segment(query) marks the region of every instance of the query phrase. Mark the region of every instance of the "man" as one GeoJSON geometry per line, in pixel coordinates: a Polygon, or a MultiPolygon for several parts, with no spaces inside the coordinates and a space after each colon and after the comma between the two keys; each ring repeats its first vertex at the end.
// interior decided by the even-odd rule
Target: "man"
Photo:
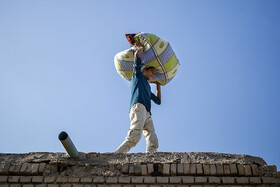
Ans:
{"type": "Polygon", "coordinates": [[[143,50],[143,46],[136,43],[137,49],[135,53],[134,66],[133,74],[131,82],[131,89],[130,112],[130,117],[131,123],[130,128],[124,141],[117,149],[114,153],[126,153],[133,147],[138,143],[141,138],[142,131],[144,135],[146,140],[146,152],[156,152],[158,147],[158,141],[151,116],[151,100],[153,100],[156,104],[161,105],[161,89],[159,83],[155,83],[157,86],[157,92],[155,96],[151,91],[151,88],[148,81],[152,79],[156,72],[155,68],[150,66],[146,66],[142,67],[140,55],[142,54],[143,50]]]}

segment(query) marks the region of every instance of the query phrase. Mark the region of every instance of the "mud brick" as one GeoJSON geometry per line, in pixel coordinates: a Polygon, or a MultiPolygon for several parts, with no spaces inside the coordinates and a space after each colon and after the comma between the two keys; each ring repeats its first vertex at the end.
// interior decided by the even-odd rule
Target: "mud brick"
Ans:
{"type": "Polygon", "coordinates": [[[47,187],[47,184],[36,184],[35,187],[47,187]]]}
{"type": "Polygon", "coordinates": [[[237,184],[249,184],[249,178],[247,177],[237,177],[236,180],[237,184]]]}
{"type": "Polygon", "coordinates": [[[93,178],[93,183],[98,183],[96,184],[102,183],[106,182],[105,181],[104,177],[100,176],[97,176],[93,178]]]}
{"type": "Polygon", "coordinates": [[[21,184],[11,184],[8,186],[13,187],[21,187],[21,184]]]}
{"type": "Polygon", "coordinates": [[[132,183],[137,184],[142,184],[143,182],[144,177],[132,177],[132,181],[131,179],[132,183]]]}
{"type": "Polygon", "coordinates": [[[0,183],[6,183],[8,179],[8,176],[0,176],[0,183]]]}
{"type": "Polygon", "coordinates": [[[237,165],[238,170],[238,174],[242,176],[245,175],[245,170],[244,165],[240,164],[237,165]]]}
{"type": "Polygon", "coordinates": [[[119,184],[113,184],[109,185],[109,187],[121,187],[121,185],[119,184]]]}
{"type": "Polygon", "coordinates": [[[245,176],[252,176],[252,172],[251,167],[250,165],[244,165],[245,171],[245,176]]]}
{"type": "Polygon", "coordinates": [[[72,184],[60,184],[60,187],[72,187],[72,184]]]}
{"type": "Polygon", "coordinates": [[[190,174],[195,175],[196,175],[196,165],[194,164],[190,164],[190,174]]]}
{"type": "Polygon", "coordinates": [[[56,183],[67,183],[68,179],[67,177],[63,176],[58,176],[56,180],[56,183]]]}
{"type": "Polygon", "coordinates": [[[128,174],[129,170],[129,164],[127,163],[123,164],[122,167],[121,172],[124,174],[128,174]]]}
{"type": "Polygon", "coordinates": [[[73,184],[72,187],[83,187],[83,184],[73,184]]]}
{"type": "Polygon", "coordinates": [[[30,176],[21,176],[20,178],[20,182],[23,183],[31,183],[32,177],[30,176]]]}
{"type": "Polygon", "coordinates": [[[190,164],[183,164],[184,166],[184,175],[186,175],[190,174],[190,164]]]}
{"type": "Polygon", "coordinates": [[[277,179],[272,177],[262,177],[262,180],[264,184],[273,184],[277,183],[277,179]]]}
{"type": "Polygon", "coordinates": [[[134,174],[135,172],[135,168],[134,164],[129,164],[129,174],[134,174]]]}
{"type": "Polygon", "coordinates": [[[32,183],[43,183],[44,180],[44,176],[33,176],[32,179],[32,183]]]}
{"type": "Polygon", "coordinates": [[[175,164],[171,164],[170,170],[170,174],[173,175],[177,175],[177,167],[176,169],[177,165],[175,164]]]}
{"type": "Polygon", "coordinates": [[[23,187],[34,187],[34,185],[32,184],[24,184],[23,187]]]}
{"type": "Polygon", "coordinates": [[[218,177],[209,177],[209,183],[212,184],[221,184],[221,179],[218,177]]]}
{"type": "Polygon", "coordinates": [[[184,184],[194,184],[194,177],[190,176],[183,176],[182,179],[184,184]]]}
{"type": "Polygon", "coordinates": [[[0,184],[0,187],[9,187],[9,184],[0,184]]]}
{"type": "Polygon", "coordinates": [[[9,176],[8,180],[10,184],[11,183],[18,183],[20,178],[20,176],[9,176]]]}
{"type": "Polygon", "coordinates": [[[127,184],[131,182],[131,177],[120,177],[119,179],[119,183],[123,183],[127,184]]]}
{"type": "Polygon", "coordinates": [[[238,173],[236,164],[230,164],[230,169],[231,175],[237,175],[238,173]]]}
{"type": "Polygon", "coordinates": [[[46,167],[46,163],[40,163],[39,166],[39,173],[43,173],[46,167]]]}
{"type": "Polygon", "coordinates": [[[148,174],[148,169],[147,165],[141,165],[141,175],[145,176],[146,175],[148,174]]]}
{"type": "Polygon", "coordinates": [[[139,184],[134,186],[138,187],[148,187],[150,185],[139,184]]]}
{"type": "Polygon", "coordinates": [[[203,173],[202,164],[196,164],[196,171],[197,175],[203,175],[203,173]]]}
{"type": "Polygon", "coordinates": [[[27,174],[31,174],[32,170],[32,166],[33,164],[28,163],[27,166],[27,168],[24,173],[27,174]]]}
{"type": "Polygon", "coordinates": [[[230,175],[231,174],[230,171],[230,165],[226,164],[223,165],[224,175],[230,175]]]}
{"type": "Polygon", "coordinates": [[[250,184],[261,184],[261,178],[259,177],[250,177],[249,180],[250,180],[250,184]]]}
{"type": "Polygon", "coordinates": [[[20,171],[20,173],[24,173],[27,168],[28,164],[27,166],[27,163],[23,163],[21,166],[20,171]]]}
{"type": "Polygon", "coordinates": [[[172,176],[174,177],[169,177],[169,180],[171,184],[180,184],[182,182],[182,178],[178,176],[172,176]]]}
{"type": "Polygon", "coordinates": [[[163,167],[163,175],[170,175],[170,164],[164,164],[163,167]]]}
{"type": "Polygon", "coordinates": [[[32,168],[31,173],[34,174],[38,174],[39,172],[39,164],[32,164],[32,168]]]}
{"type": "Polygon", "coordinates": [[[217,175],[217,172],[216,165],[212,164],[210,166],[210,175],[217,175]]]}
{"type": "Polygon", "coordinates": [[[59,184],[48,184],[48,187],[59,187],[59,184]]]}
{"type": "Polygon", "coordinates": [[[152,174],[150,173],[154,172],[154,168],[153,164],[148,164],[147,166],[148,170],[148,174],[152,174]]]}
{"type": "Polygon", "coordinates": [[[169,178],[167,177],[156,177],[157,183],[160,184],[168,184],[169,182],[169,178]]]}
{"type": "Polygon", "coordinates": [[[180,162],[177,166],[177,171],[178,175],[183,175],[184,173],[184,165],[181,163],[180,162]]]}
{"type": "Polygon", "coordinates": [[[106,183],[110,184],[114,184],[118,183],[118,178],[116,177],[109,177],[106,179],[106,183]]]}
{"type": "Polygon", "coordinates": [[[259,176],[260,175],[258,166],[255,164],[253,164],[251,165],[252,169],[253,176],[259,176]]]}
{"type": "Polygon", "coordinates": [[[235,182],[234,178],[235,179],[234,177],[222,177],[222,180],[223,184],[234,184],[235,182]]]}
{"type": "Polygon", "coordinates": [[[9,168],[11,164],[12,163],[7,162],[7,163],[0,164],[0,174],[8,174],[9,168]]]}
{"type": "Polygon", "coordinates": [[[134,166],[134,171],[135,175],[141,175],[141,164],[139,163],[135,163],[134,166]]]}
{"type": "Polygon", "coordinates": [[[195,183],[198,184],[203,184],[207,183],[207,177],[195,177],[195,183]]]}
{"type": "Polygon", "coordinates": [[[56,176],[46,176],[44,180],[44,183],[54,183],[56,179],[56,176]]]}
{"type": "Polygon", "coordinates": [[[80,179],[80,182],[83,183],[92,183],[92,178],[86,177],[84,177],[80,179]]]}
{"type": "Polygon", "coordinates": [[[210,175],[210,165],[208,164],[203,164],[203,171],[204,175],[210,175]]]}
{"type": "Polygon", "coordinates": [[[15,164],[11,164],[8,170],[9,175],[10,174],[13,173],[14,169],[16,165],[15,164]]]}
{"type": "Polygon", "coordinates": [[[79,183],[80,182],[80,178],[76,177],[68,177],[68,182],[71,183],[79,183]]]}
{"type": "Polygon", "coordinates": [[[221,164],[216,164],[217,170],[217,175],[224,175],[223,165],[221,164]]]}
{"type": "Polygon", "coordinates": [[[144,183],[149,184],[155,184],[156,182],[156,178],[155,177],[151,177],[147,176],[148,177],[144,177],[144,183]]]}

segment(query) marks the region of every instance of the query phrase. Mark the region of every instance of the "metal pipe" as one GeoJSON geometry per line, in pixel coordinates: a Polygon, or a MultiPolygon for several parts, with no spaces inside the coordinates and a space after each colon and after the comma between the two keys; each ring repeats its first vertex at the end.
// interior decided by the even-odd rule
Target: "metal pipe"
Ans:
{"type": "Polygon", "coordinates": [[[70,138],[66,132],[62,131],[59,135],[58,137],[68,154],[71,158],[77,158],[79,157],[79,153],[73,143],[70,138]]]}

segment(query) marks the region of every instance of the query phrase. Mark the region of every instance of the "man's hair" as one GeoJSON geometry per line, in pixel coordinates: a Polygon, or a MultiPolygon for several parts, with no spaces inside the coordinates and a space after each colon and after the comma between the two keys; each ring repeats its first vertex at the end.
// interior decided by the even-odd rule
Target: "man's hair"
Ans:
{"type": "Polygon", "coordinates": [[[144,70],[155,69],[155,67],[151,66],[143,66],[141,69],[142,73],[144,70]]]}

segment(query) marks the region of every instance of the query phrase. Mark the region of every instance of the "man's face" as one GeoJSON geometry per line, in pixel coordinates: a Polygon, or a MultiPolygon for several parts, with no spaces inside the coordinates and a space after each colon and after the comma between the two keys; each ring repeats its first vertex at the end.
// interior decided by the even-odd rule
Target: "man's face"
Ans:
{"type": "Polygon", "coordinates": [[[155,68],[149,68],[151,69],[146,70],[148,69],[144,69],[143,72],[143,76],[146,77],[147,80],[151,80],[155,74],[156,72],[155,68]]]}

